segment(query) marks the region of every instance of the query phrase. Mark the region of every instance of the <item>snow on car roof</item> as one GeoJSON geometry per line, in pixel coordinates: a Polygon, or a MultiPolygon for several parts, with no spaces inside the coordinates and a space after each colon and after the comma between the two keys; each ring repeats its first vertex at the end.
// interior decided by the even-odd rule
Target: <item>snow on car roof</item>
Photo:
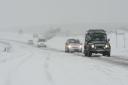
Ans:
{"type": "Polygon", "coordinates": [[[86,32],[88,33],[106,33],[106,31],[102,29],[91,29],[86,32]]]}

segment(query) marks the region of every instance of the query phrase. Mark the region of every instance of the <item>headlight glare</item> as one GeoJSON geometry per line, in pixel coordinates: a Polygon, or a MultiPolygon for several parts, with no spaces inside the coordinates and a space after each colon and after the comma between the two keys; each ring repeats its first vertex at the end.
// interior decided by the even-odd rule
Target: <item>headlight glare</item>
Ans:
{"type": "Polygon", "coordinates": [[[109,48],[109,45],[105,45],[105,48],[109,48]]]}
{"type": "Polygon", "coordinates": [[[78,46],[81,48],[82,48],[82,45],[78,46]]]}
{"type": "Polygon", "coordinates": [[[68,45],[68,48],[71,48],[71,45],[68,45]]]}
{"type": "Polygon", "coordinates": [[[91,45],[91,48],[95,48],[95,45],[91,45]]]}

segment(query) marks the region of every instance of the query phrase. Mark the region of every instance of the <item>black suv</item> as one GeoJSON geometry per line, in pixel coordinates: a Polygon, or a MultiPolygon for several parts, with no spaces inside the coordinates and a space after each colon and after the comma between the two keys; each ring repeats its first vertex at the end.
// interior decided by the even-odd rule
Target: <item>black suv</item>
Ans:
{"type": "Polygon", "coordinates": [[[92,53],[100,53],[104,55],[102,56],[106,56],[110,57],[111,49],[110,42],[109,44],[109,39],[107,39],[107,35],[105,30],[99,29],[90,29],[92,30],[88,30],[85,37],[84,50],[85,57],[86,56],[92,56],[92,53]]]}

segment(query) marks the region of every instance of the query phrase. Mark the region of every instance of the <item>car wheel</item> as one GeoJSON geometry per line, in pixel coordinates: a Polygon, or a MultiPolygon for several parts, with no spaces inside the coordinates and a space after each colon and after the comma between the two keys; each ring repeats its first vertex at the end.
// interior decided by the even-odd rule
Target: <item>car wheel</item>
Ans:
{"type": "Polygon", "coordinates": [[[82,49],[81,51],[78,52],[82,53],[82,49]]]}
{"type": "Polygon", "coordinates": [[[107,57],[110,57],[110,52],[107,52],[107,57]]]}
{"type": "Polygon", "coordinates": [[[102,52],[104,53],[101,55],[106,56],[106,52],[102,52]]]}
{"type": "Polygon", "coordinates": [[[65,53],[67,53],[68,52],[65,48],[65,53]]]}
{"type": "Polygon", "coordinates": [[[65,52],[66,53],[67,53],[66,49],[65,52]]]}
{"type": "Polygon", "coordinates": [[[92,52],[88,51],[88,52],[87,56],[90,57],[92,56],[92,52]]]}
{"type": "Polygon", "coordinates": [[[67,48],[65,48],[65,52],[68,53],[69,53],[69,49],[67,48]]]}
{"type": "Polygon", "coordinates": [[[87,51],[84,50],[84,55],[87,56],[87,51]]]}

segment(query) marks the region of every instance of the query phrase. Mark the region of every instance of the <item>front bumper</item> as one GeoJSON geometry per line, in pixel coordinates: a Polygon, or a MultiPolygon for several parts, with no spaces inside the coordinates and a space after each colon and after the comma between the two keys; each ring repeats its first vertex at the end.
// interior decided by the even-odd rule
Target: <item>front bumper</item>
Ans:
{"type": "Polygon", "coordinates": [[[94,53],[98,53],[109,52],[112,50],[108,48],[104,49],[94,49],[96,48],[92,49],[91,47],[90,52],[94,53]]]}
{"type": "Polygon", "coordinates": [[[41,47],[46,47],[46,45],[41,45],[39,44],[36,46],[41,47]]]}
{"type": "Polygon", "coordinates": [[[82,48],[69,48],[69,51],[74,52],[82,52],[82,48]]]}

